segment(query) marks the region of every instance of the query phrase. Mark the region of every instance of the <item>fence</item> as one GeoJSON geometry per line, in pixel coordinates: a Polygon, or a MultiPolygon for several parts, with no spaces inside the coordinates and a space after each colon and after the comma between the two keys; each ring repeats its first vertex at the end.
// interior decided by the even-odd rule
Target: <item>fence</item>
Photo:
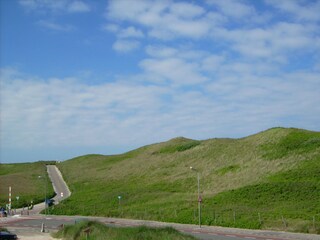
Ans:
{"type": "MultiPolygon", "coordinates": [[[[262,229],[271,229],[312,233],[316,233],[320,234],[320,213],[314,214],[306,214],[300,211],[288,213],[289,212],[264,211],[253,211],[249,208],[245,207],[236,209],[216,209],[202,206],[201,213],[201,223],[204,225],[210,225],[241,228],[262,229]]],[[[60,214],[78,214],[88,216],[101,216],[125,218],[130,218],[146,220],[153,220],[166,222],[170,222],[194,224],[198,224],[199,215],[198,208],[161,208],[157,209],[145,207],[144,209],[118,205],[120,206],[111,209],[107,209],[102,205],[90,205],[90,207],[76,206],[67,210],[63,208],[60,214]]],[[[57,209],[52,209],[53,213],[59,214],[59,208],[57,209]]]]}

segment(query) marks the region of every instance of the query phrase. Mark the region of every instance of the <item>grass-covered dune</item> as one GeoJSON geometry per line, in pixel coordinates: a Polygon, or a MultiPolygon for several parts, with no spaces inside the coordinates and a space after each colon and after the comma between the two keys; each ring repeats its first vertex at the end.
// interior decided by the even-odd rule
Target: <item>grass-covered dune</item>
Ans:
{"type": "Polygon", "coordinates": [[[111,240],[138,240],[142,239],[157,240],[195,240],[194,237],[183,234],[172,228],[151,228],[143,226],[134,228],[133,227],[127,228],[122,228],[108,227],[103,224],[98,222],[84,221],[85,222],[80,222],[75,225],[70,225],[66,226],[58,232],[54,234],[54,237],[59,238],[74,240],[88,240],[92,239],[97,240],[102,240],[106,239],[111,240]]]}
{"type": "Polygon", "coordinates": [[[47,178],[46,165],[52,162],[38,161],[40,162],[30,163],[6,164],[0,164],[0,206],[4,207],[8,204],[9,192],[9,188],[11,185],[12,203],[12,208],[14,208],[30,206],[32,201],[34,205],[35,204],[44,201],[46,188],[47,190],[47,196],[50,197],[54,194],[52,185],[49,179],[47,178]]]}
{"type": "Polygon", "coordinates": [[[273,228],[309,232],[319,232],[320,210],[320,133],[297,129],[274,128],[254,135],[239,139],[211,139],[203,141],[199,141],[183,138],[177,138],[166,142],[146,146],[124,154],[111,156],[95,155],[82,156],[63,162],[58,165],[72,192],[71,197],[54,208],[53,212],[57,214],[74,214],[147,219],[185,223],[198,223],[197,206],[197,172],[189,170],[192,165],[200,174],[200,184],[202,200],[202,224],[257,228],[273,228]]]}

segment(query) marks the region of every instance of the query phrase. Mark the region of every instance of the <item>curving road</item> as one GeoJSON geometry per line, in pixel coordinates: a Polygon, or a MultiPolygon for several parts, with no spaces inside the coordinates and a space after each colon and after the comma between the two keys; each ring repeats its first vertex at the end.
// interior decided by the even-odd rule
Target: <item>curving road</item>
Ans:
{"type": "Polygon", "coordinates": [[[16,233],[19,237],[19,233],[30,232],[38,232],[39,234],[43,222],[45,225],[45,232],[56,231],[62,225],[73,224],[76,222],[86,220],[92,220],[102,222],[108,226],[125,227],[147,226],[152,227],[172,227],[184,233],[192,235],[198,239],[207,240],[275,240],[320,240],[320,235],[294,233],[260,230],[252,230],[205,226],[200,229],[195,225],[182,224],[166,223],[160,222],[139,220],[121,219],[114,218],[94,217],[66,216],[48,216],[46,217],[38,215],[31,216],[28,216],[4,219],[0,219],[0,225],[9,229],[10,231],[16,233]]]}
{"type": "Polygon", "coordinates": [[[61,201],[67,198],[71,195],[71,193],[61,174],[61,173],[58,168],[54,165],[47,165],[47,169],[49,177],[50,178],[53,185],[54,190],[56,194],[56,196],[52,199],[56,201],[54,202],[57,204],[61,201]]]}

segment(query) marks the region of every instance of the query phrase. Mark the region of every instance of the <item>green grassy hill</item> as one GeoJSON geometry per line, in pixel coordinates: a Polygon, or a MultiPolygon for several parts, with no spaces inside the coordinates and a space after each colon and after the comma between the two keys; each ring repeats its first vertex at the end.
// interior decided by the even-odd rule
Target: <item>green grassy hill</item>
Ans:
{"type": "Polygon", "coordinates": [[[80,222],[74,225],[68,225],[54,234],[54,237],[61,239],[70,240],[87,240],[89,239],[102,240],[106,239],[106,235],[108,240],[139,240],[143,239],[154,240],[196,240],[196,238],[190,235],[186,235],[172,228],[167,227],[165,228],[152,228],[143,226],[137,227],[119,227],[121,228],[113,227],[109,227],[102,223],[98,222],[91,222],[83,221],[85,222],[80,222]],[[89,234],[84,233],[84,230],[90,230],[89,234]]]}
{"type": "Polygon", "coordinates": [[[47,186],[47,196],[53,196],[54,192],[51,182],[48,180],[47,175],[45,164],[52,163],[50,162],[39,161],[34,163],[5,164],[0,164],[0,206],[4,207],[8,204],[9,186],[11,186],[12,192],[12,208],[16,208],[21,207],[28,206],[31,204],[31,200],[35,204],[44,201],[45,195],[45,190],[47,186]],[[15,198],[19,195],[19,201],[15,198]]]}
{"type": "Polygon", "coordinates": [[[215,225],[258,228],[273,228],[309,232],[319,232],[320,210],[320,133],[296,129],[275,128],[241,139],[214,139],[199,141],[183,138],[176,138],[167,142],[146,146],[124,154],[111,156],[95,155],[90,155],[79,157],[58,164],[72,192],[72,196],[51,210],[57,214],[74,214],[136,218],[187,223],[197,223],[197,174],[189,169],[191,165],[200,172],[200,187],[203,200],[202,209],[202,223],[210,225],[215,225]]]}

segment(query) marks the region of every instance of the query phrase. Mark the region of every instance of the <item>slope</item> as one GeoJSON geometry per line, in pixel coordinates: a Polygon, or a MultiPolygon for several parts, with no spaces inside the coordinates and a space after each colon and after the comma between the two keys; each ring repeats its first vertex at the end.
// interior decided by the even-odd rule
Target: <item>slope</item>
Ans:
{"type": "Polygon", "coordinates": [[[8,203],[9,187],[11,187],[12,192],[12,208],[16,208],[28,206],[32,203],[35,204],[44,201],[45,195],[45,189],[47,189],[47,196],[50,197],[54,195],[54,192],[51,183],[48,178],[46,170],[46,164],[51,164],[54,162],[50,162],[38,161],[40,162],[28,163],[6,164],[0,164],[0,206],[6,207],[8,203]],[[19,200],[15,198],[19,196],[19,200]]]}
{"type": "Polygon", "coordinates": [[[137,218],[188,223],[197,223],[197,175],[189,169],[191,165],[198,170],[201,177],[200,182],[201,194],[204,201],[202,205],[203,213],[202,221],[206,224],[230,226],[259,228],[263,227],[274,228],[281,226],[288,228],[288,222],[293,221],[295,226],[305,224],[306,220],[312,219],[312,223],[305,227],[309,232],[312,226],[316,232],[319,216],[319,203],[314,199],[319,199],[320,175],[318,171],[320,164],[320,133],[297,129],[274,128],[242,139],[214,139],[199,141],[183,138],[178,138],[162,143],[146,146],[124,154],[111,156],[95,155],[82,156],[63,162],[58,166],[61,170],[72,191],[73,195],[53,210],[55,214],[75,214],[137,218]],[[285,207],[287,203],[291,206],[285,207]]]}

